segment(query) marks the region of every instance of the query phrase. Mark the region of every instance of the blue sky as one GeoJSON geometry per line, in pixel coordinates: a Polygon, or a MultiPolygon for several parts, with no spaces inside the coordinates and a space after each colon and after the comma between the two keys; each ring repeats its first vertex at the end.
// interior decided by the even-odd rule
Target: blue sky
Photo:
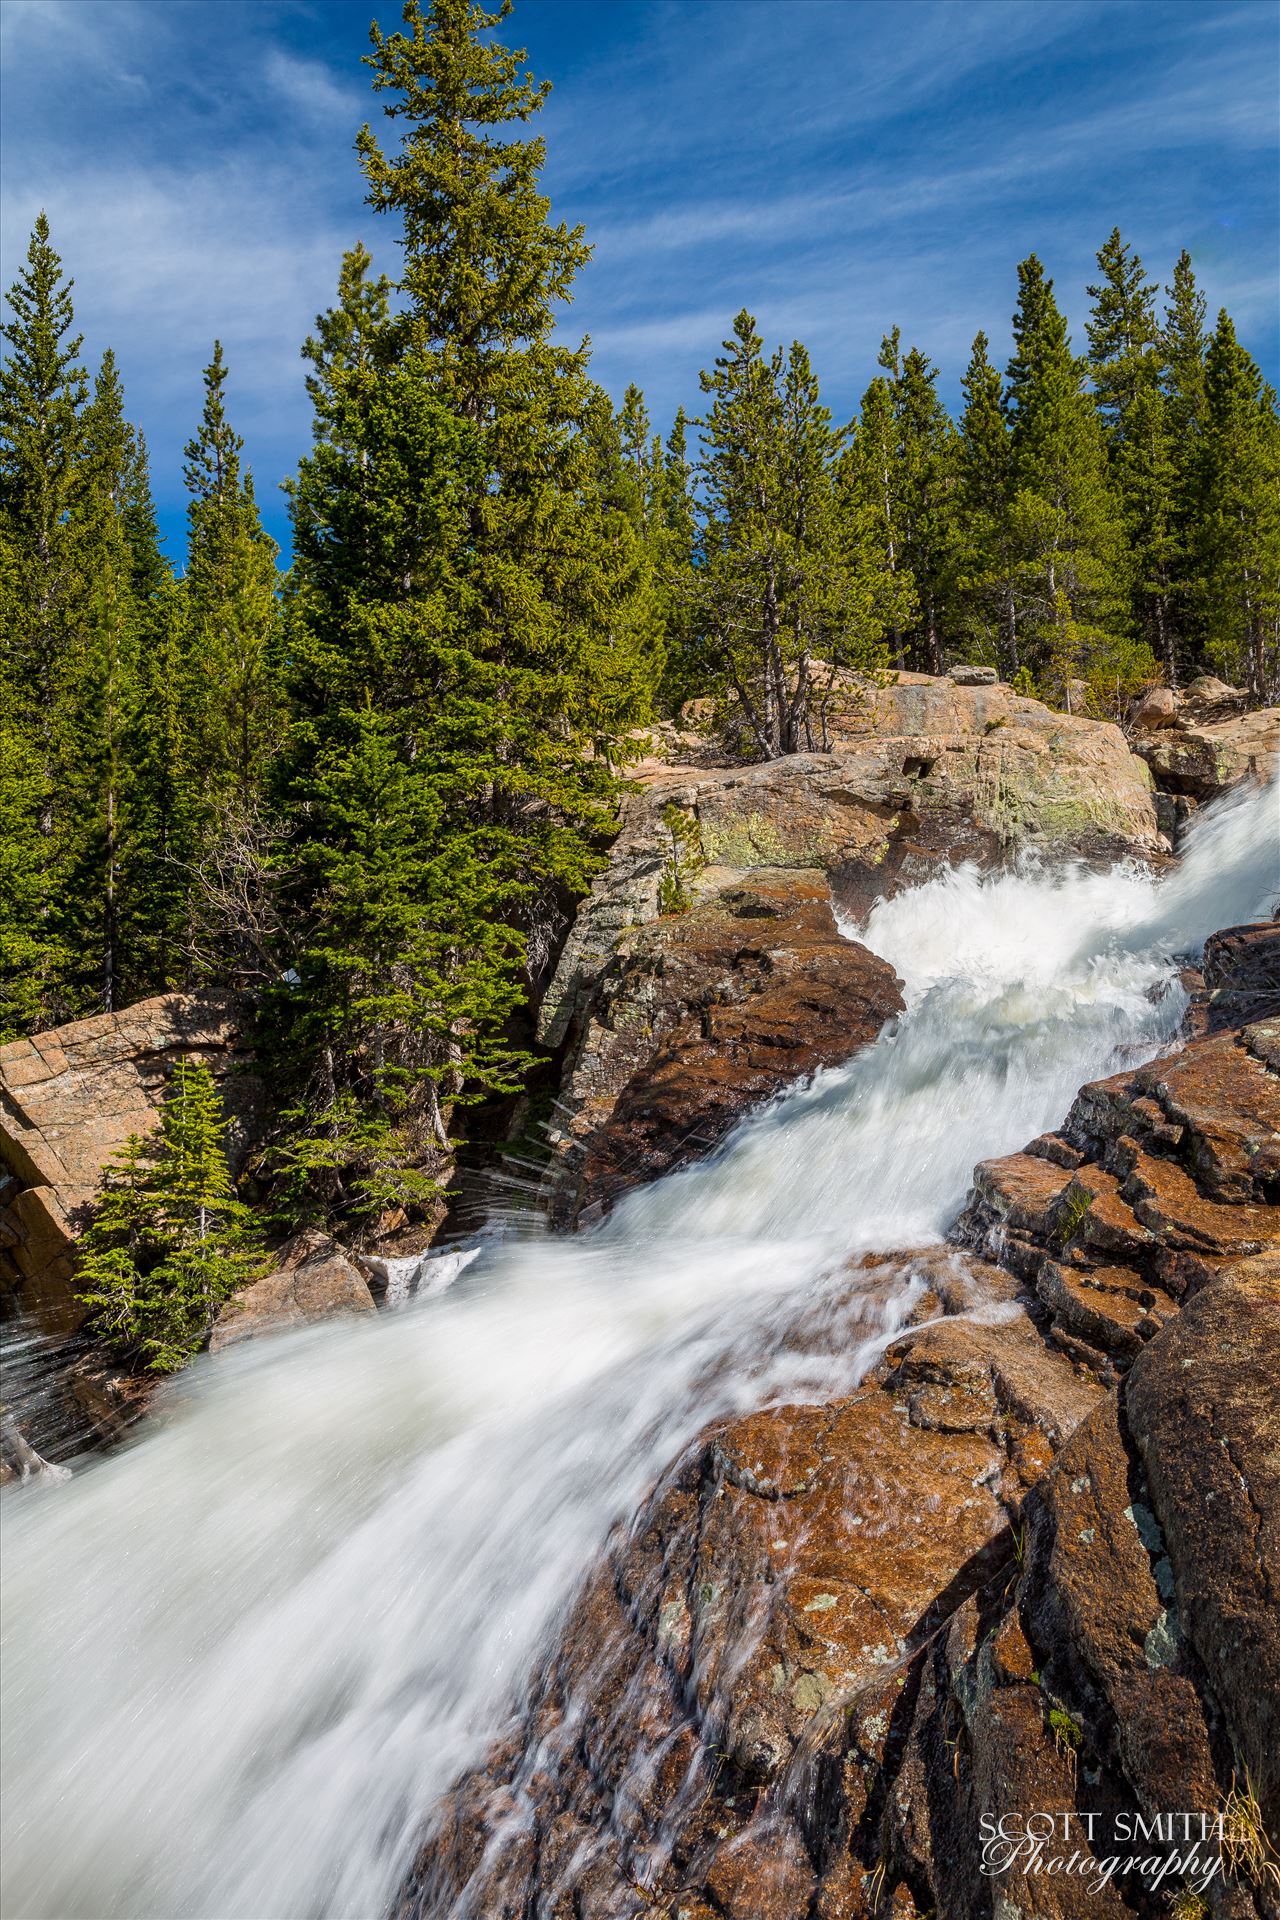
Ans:
{"type": "MultiPolygon", "coordinates": [[[[596,248],[569,323],[594,339],[596,376],[617,395],[635,377],[663,425],[679,403],[697,409],[698,379],[741,305],[755,310],[768,337],[806,341],[836,416],[847,418],[872,372],[880,335],[895,322],[939,364],[943,394],[954,404],[970,340],[981,325],[1004,357],[1018,260],[1039,250],[1079,331],[1096,248],[1117,223],[1162,282],[1185,243],[1214,309],[1225,303],[1270,380],[1280,371],[1277,207],[1280,10],[1269,0],[521,0],[503,33],[556,88],[541,121],[550,149],[545,179],[558,215],[584,223],[596,248]]],[[[89,354],[112,344],[122,362],[131,413],[146,430],[170,553],[182,554],[181,448],[199,413],[201,368],[217,333],[229,354],[231,404],[273,533],[288,538],[280,482],[307,443],[308,421],[299,344],[334,287],[340,253],[359,237],[394,272],[393,234],[364,207],[352,137],[378,110],[360,62],[372,13],[393,28],[400,8],[367,0],[3,0],[2,283],[13,280],[35,210],[45,205],[70,272],[89,354]]]]}

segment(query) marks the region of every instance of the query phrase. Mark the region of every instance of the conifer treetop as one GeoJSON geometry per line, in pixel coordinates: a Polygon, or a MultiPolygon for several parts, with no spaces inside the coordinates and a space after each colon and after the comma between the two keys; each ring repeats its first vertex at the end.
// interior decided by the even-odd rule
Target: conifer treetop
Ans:
{"type": "Polygon", "coordinates": [[[240,488],[240,458],[244,442],[231,427],[227,417],[225,401],[227,370],[221,340],[214,340],[212,359],[203,372],[204,404],[199,431],[185,446],[184,476],[194,507],[209,501],[218,505],[236,498],[240,488]]]}
{"type": "Polygon", "coordinates": [[[84,336],[74,333],[73,280],[63,276],[62,261],[50,242],[49,220],[42,211],[37,217],[22,271],[6,296],[13,318],[0,326],[7,352],[0,362],[0,500],[11,524],[24,527],[42,559],[47,559],[57,520],[66,508],[66,490],[77,453],[78,415],[88,396],[88,376],[79,361],[84,336]]]}
{"type": "Polygon", "coordinates": [[[408,0],[403,13],[405,32],[385,36],[376,24],[371,28],[373,89],[395,95],[383,111],[406,126],[401,151],[388,156],[367,124],[355,143],[368,183],[367,202],[377,211],[399,214],[404,226],[405,271],[402,286],[410,301],[412,333],[419,344],[463,360],[547,340],[557,305],[568,298],[576,273],[591,255],[581,227],[549,224],[550,203],[537,184],[546,155],[543,139],[499,139],[493,129],[530,120],[551,90],[521,67],[526,53],[482,38],[511,12],[509,0],[492,13],[470,0],[408,0]]]}

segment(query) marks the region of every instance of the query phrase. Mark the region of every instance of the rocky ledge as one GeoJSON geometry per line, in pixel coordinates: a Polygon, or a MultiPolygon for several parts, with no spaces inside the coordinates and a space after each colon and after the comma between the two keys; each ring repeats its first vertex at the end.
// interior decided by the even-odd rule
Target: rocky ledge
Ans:
{"type": "Polygon", "coordinates": [[[1244,778],[1275,779],[1280,768],[1280,712],[1276,709],[1248,710],[1245,695],[1210,676],[1201,676],[1180,693],[1166,688],[1155,689],[1139,703],[1132,720],[1134,750],[1147,762],[1175,817],[1184,817],[1188,808],[1215,798],[1244,778]]]}
{"type": "Polygon", "coordinates": [[[654,739],[655,753],[639,764],[609,864],[580,906],[539,1013],[539,1037],[549,1048],[561,1046],[623,932],[659,917],[662,882],[680,853],[669,823],[675,809],[685,850],[721,873],[800,869],[825,874],[839,906],[854,912],[963,858],[990,866],[1029,847],[1070,857],[1160,854],[1169,846],[1158,823],[1151,776],[1116,726],[1055,712],[1001,684],[959,685],[954,679],[903,673],[885,687],[840,678],[832,688],[822,722],[823,749],[751,766],[717,756],[716,741],[694,732],[667,729],[654,739]]]}
{"type": "Polygon", "coordinates": [[[1267,924],[1220,937],[1195,1039],[1167,1058],[1083,1089],[1061,1130],[979,1170],[956,1247],[869,1265],[845,1277],[845,1313],[862,1301],[871,1328],[878,1294],[910,1272],[924,1289],[912,1319],[852,1394],[823,1406],[779,1406],[705,1431],[604,1553],[505,1735],[439,1808],[396,1909],[397,1920],[449,1914],[584,1920],[903,1920],[1212,1913],[1222,1920],[1276,1920],[1280,1898],[1266,1865],[1280,1832],[1280,928],[1267,924]],[[1093,1815],[1103,1833],[1164,1812],[1227,1813],[1229,1874],[1199,1895],[1123,1870],[1102,1887],[1081,1877],[983,1876],[982,1821],[1045,1811],[1093,1815]],[[1224,1027],[1220,1017],[1238,992],[1260,1018],[1224,1027]]]}
{"type": "Polygon", "coordinates": [[[578,1224],[608,1208],[622,1193],[712,1149],[746,1112],[796,1080],[845,1058],[874,1037],[903,1004],[894,972],[884,961],[838,933],[823,875],[761,871],[745,876],[700,875],[700,898],[688,909],[625,932],[583,1006],[550,1140],[555,1161],[547,1185],[555,1224],[578,1224]]]}
{"type": "Polygon", "coordinates": [[[145,1134],[156,1124],[169,1069],[180,1057],[207,1064],[218,1085],[232,1124],[227,1146],[234,1167],[241,1161],[261,1119],[264,1092],[245,1038],[251,1011],[244,998],[220,991],[155,996],[121,1012],[92,1017],[0,1047],[0,1308],[32,1318],[47,1335],[62,1336],[74,1330],[85,1318],[72,1282],[72,1251],[79,1218],[97,1191],[103,1167],[132,1133],[145,1134]]]}
{"type": "Polygon", "coordinates": [[[1160,857],[1165,851],[1149,772],[1115,726],[1056,712],[997,683],[991,669],[958,670],[955,677],[898,674],[885,686],[834,676],[816,726],[822,749],[755,766],[728,760],[707,735],[668,728],[640,767],[608,865],[579,909],[539,1012],[538,1040],[561,1055],[560,1093],[542,1185],[547,1208],[557,1225],[589,1218],[626,1189],[710,1148],[749,1105],[865,1044],[899,1005],[889,972],[867,952],[837,940],[831,905],[852,914],[963,859],[988,868],[1031,848],[1062,858],[1160,857]]]}

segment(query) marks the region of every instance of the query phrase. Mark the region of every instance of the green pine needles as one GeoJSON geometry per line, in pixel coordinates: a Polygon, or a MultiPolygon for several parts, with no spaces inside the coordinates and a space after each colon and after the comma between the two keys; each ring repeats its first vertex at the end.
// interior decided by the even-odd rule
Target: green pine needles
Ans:
{"type": "Polygon", "coordinates": [[[81,1239],[77,1294],[92,1311],[91,1327],[100,1338],[158,1372],[181,1369],[205,1342],[224,1302],[263,1268],[247,1207],[236,1198],[225,1149],[226,1122],[218,1092],[207,1065],[179,1061],[172,1070],[156,1131],[144,1137],[133,1135],[108,1167],[92,1221],[81,1239]]]}
{"type": "MultiPolygon", "coordinates": [[[[716,728],[745,760],[825,748],[831,703],[892,670],[934,673],[974,659],[1056,707],[1120,720],[1143,685],[1218,671],[1259,703],[1280,698],[1280,428],[1275,399],[1224,312],[1211,329],[1189,255],[1179,257],[1163,297],[1118,229],[1102,245],[1083,341],[1073,344],[1053,283],[1036,254],[1020,263],[1007,365],[984,332],[975,339],[953,421],[927,354],[892,327],[853,420],[834,422],[802,342],[770,344],[744,309],[702,379],[703,413],[656,432],[637,385],[611,399],[564,323],[591,250],[583,231],[557,220],[542,189],[545,145],[533,130],[548,90],[498,37],[511,1],[407,0],[400,31],[373,30],[367,63],[385,120],[356,138],[371,210],[389,216],[392,273],[358,245],[341,263],[335,300],[305,345],[313,438],[290,489],[294,544],[287,575],[262,527],[222,346],[215,340],[185,457],[189,543],[180,577],[161,553],[144,447],[111,352],[85,367],[72,290],[42,214],[9,297],[0,380],[0,1041],[211,981],[253,992],[277,1103],[265,1164],[276,1215],[365,1230],[403,1211],[438,1212],[470,1107],[520,1090],[533,1056],[528,1004],[615,832],[622,784],[656,714],[716,728]]],[[[142,1148],[111,1187],[118,1228],[95,1227],[103,1323],[139,1342],[154,1299],[188,1297],[125,1208],[152,1176],[142,1148]]],[[[672,821],[664,908],[688,905],[697,858],[672,821]]]]}
{"type": "Polygon", "coordinates": [[[646,718],[655,674],[642,535],[622,490],[602,483],[604,398],[588,379],[588,352],[553,340],[553,323],[588,252],[580,233],[552,223],[538,185],[543,143],[505,135],[537,111],[546,90],[528,81],[515,54],[485,36],[501,17],[464,0],[405,7],[405,34],[372,33],[374,82],[404,139],[388,154],[366,127],[358,143],[373,208],[397,217],[404,235],[401,274],[393,286],[358,248],[344,261],[336,302],[307,346],[316,437],[293,492],[296,558],[287,607],[288,688],[293,719],[273,776],[283,835],[281,891],[296,942],[295,978],[274,1004],[297,1116],[280,1158],[341,1216],[429,1197],[431,1158],[444,1159],[453,1114],[479,1097],[516,1090],[529,1059],[511,1032],[526,992],[529,948],[546,950],[564,898],[585,890],[613,827],[627,732],[646,718]]]}

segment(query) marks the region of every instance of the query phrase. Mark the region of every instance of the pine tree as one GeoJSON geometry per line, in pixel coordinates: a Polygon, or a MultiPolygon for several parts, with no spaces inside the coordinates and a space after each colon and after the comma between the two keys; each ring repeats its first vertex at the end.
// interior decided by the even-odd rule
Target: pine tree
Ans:
{"type": "Polygon", "coordinates": [[[924,354],[914,347],[903,357],[894,384],[894,410],[897,423],[900,477],[898,487],[901,528],[901,563],[911,578],[917,610],[907,644],[909,655],[924,672],[941,673],[943,662],[943,630],[953,607],[955,567],[955,520],[958,454],[955,431],[936,392],[937,371],[924,354]]]}
{"type": "Polygon", "coordinates": [[[1171,530],[1176,553],[1170,618],[1176,634],[1176,657],[1185,673],[1194,670],[1205,639],[1199,623],[1203,609],[1196,588],[1195,576],[1200,539],[1198,522],[1201,500],[1201,450],[1205,419],[1206,301],[1197,287],[1190,255],[1184,249],[1176,264],[1160,337],[1166,429],[1173,464],[1171,530]]]}
{"type": "MultiPolygon", "coordinates": [[[[187,984],[192,978],[193,925],[200,915],[192,896],[203,857],[207,857],[207,807],[190,698],[192,681],[187,648],[186,605],[182,585],[163,567],[155,590],[144,592],[136,568],[137,618],[134,729],[131,745],[132,781],[130,992],[146,994],[187,984]]],[[[234,916],[222,915],[216,933],[216,964],[199,964],[207,957],[196,947],[197,976],[216,975],[239,948],[228,936],[234,916]]]]}
{"type": "Polygon", "coordinates": [[[1211,661],[1227,678],[1240,680],[1256,701],[1273,700],[1280,689],[1280,433],[1275,392],[1263,382],[1257,365],[1238,342],[1231,318],[1222,311],[1206,355],[1204,423],[1200,449],[1197,542],[1197,587],[1201,619],[1211,661]]]}
{"type": "Polygon", "coordinates": [[[1176,446],[1185,451],[1193,446],[1203,428],[1205,400],[1206,301],[1196,285],[1191,256],[1184,249],[1175,265],[1173,282],[1166,290],[1168,298],[1160,342],[1165,371],[1170,430],[1176,446]]]}
{"type": "Polygon", "coordinates": [[[634,383],[629,383],[615,421],[619,455],[625,473],[628,514],[641,537],[647,541],[651,533],[655,496],[655,477],[656,469],[651,425],[643,393],[634,383]]]}
{"type": "Polygon", "coordinates": [[[369,255],[359,248],[344,261],[337,308],[321,318],[308,350],[317,439],[294,488],[295,566],[289,606],[289,652],[295,720],[280,763],[280,801],[289,825],[285,903],[296,940],[293,986],[282,1002],[283,1051],[306,1070],[289,1140],[277,1157],[298,1205],[361,1213],[390,1202],[429,1201],[447,1138],[447,1112],[465,1088],[506,1089],[524,1060],[504,1041],[504,1026],[519,1003],[521,938],[509,919],[523,877],[517,850],[486,815],[491,768],[483,749],[500,731],[490,665],[468,649],[467,512],[482,458],[480,431],[436,398],[420,354],[403,351],[392,334],[386,280],[371,277],[369,255]]]}
{"type": "Polygon", "coordinates": [[[0,1033],[28,1030],[58,1016],[60,984],[67,958],[52,917],[59,834],[62,826],[58,715],[80,581],[71,515],[78,472],[86,377],[79,363],[81,337],[73,333],[72,282],[65,280],[42,212],[30,240],[25,268],[7,295],[13,318],[0,329],[7,351],[0,369],[0,816],[4,845],[0,857],[0,1033]]]}
{"type": "Polygon", "coordinates": [[[1147,281],[1140,261],[1115,228],[1097,257],[1103,280],[1088,289],[1095,304],[1087,327],[1096,400],[1108,439],[1113,481],[1119,499],[1132,556],[1135,627],[1159,659],[1169,685],[1178,685],[1179,649],[1175,612],[1179,544],[1176,532],[1176,471],[1163,384],[1163,369],[1154,306],[1156,287],[1147,281]]]}
{"type": "Polygon", "coordinates": [[[1086,328],[1097,406],[1113,446],[1126,438],[1129,417],[1142,384],[1144,367],[1157,339],[1154,305],[1156,286],[1146,280],[1141,261],[1115,228],[1096,257],[1102,279],[1086,289],[1094,304],[1086,328]]]}
{"type": "MultiPolygon", "coordinates": [[[[845,525],[845,541],[853,565],[866,577],[877,577],[881,584],[880,602],[889,649],[899,670],[906,667],[907,636],[919,615],[915,584],[905,558],[899,427],[895,409],[893,381],[881,375],[872,380],[862,398],[859,414],[846,433],[847,445],[840,462],[838,482],[845,525]]],[[[882,343],[880,360],[896,378],[900,368],[897,330],[882,343]]]]}
{"type": "Polygon", "coordinates": [[[1010,437],[1000,374],[989,360],[987,336],[980,331],[975,339],[962,386],[965,404],[960,424],[955,538],[958,593],[961,625],[978,659],[1001,666],[1008,680],[1017,681],[1023,670],[1019,644],[1017,572],[1011,513],[1012,479],[1010,437]]]}
{"type": "Polygon", "coordinates": [[[105,1171],[103,1189],[81,1242],[77,1276],[79,1298],[92,1309],[92,1331],[115,1347],[162,1373],[183,1367],[205,1342],[223,1303],[261,1267],[248,1210],[236,1197],[225,1148],[227,1126],[219,1093],[207,1065],[179,1061],[172,1071],[156,1133],[132,1137],[105,1171]]]}
{"type": "Polygon", "coordinates": [[[588,350],[559,344],[552,336],[557,314],[590,252],[580,230],[550,223],[548,202],[539,190],[544,141],[498,138],[498,129],[536,114],[550,89],[521,70],[523,55],[484,37],[510,13],[510,0],[490,14],[471,0],[410,0],[403,13],[408,34],[372,33],[374,89],[395,96],[385,111],[407,128],[401,151],[389,158],[367,127],[357,139],[372,207],[404,222],[403,314],[396,330],[441,404],[482,434],[483,470],[470,493],[472,651],[497,669],[505,734],[492,791],[492,815],[514,832],[537,791],[552,813],[590,833],[614,804],[608,757],[622,734],[647,712],[653,664],[636,650],[626,614],[639,557],[630,528],[598,496],[590,425],[598,397],[588,377],[588,350]]]}
{"type": "Polygon", "coordinates": [[[714,400],[702,423],[703,512],[694,582],[699,622],[723,687],[732,693],[756,752],[766,759],[810,745],[814,662],[861,669],[879,664],[883,619],[877,609],[872,574],[857,565],[839,509],[834,472],[838,442],[805,349],[798,343],[767,358],[753,316],[743,310],[712,371],[701,374],[702,387],[714,400]]]}
{"type": "Polygon", "coordinates": [[[80,585],[76,643],[65,662],[57,714],[59,781],[62,820],[56,846],[58,900],[56,914],[64,947],[72,958],[66,986],[70,1010],[113,1010],[121,1004],[122,973],[126,978],[125,930],[131,907],[126,880],[132,797],[131,751],[137,714],[138,607],[134,589],[135,553],[125,524],[137,457],[123,408],[123,391],[113,354],[105,353],[82,424],[82,454],[71,518],[80,585]]]}
{"type": "Polygon", "coordinates": [[[654,451],[655,529],[654,583],[663,642],[662,706],[676,715],[687,700],[708,693],[715,677],[697,612],[695,557],[697,542],[697,513],[694,495],[694,468],[689,456],[687,416],[679,407],[666,442],[654,451]]]}
{"type": "Polygon", "coordinates": [[[1100,420],[1084,385],[1083,367],[1072,352],[1065,322],[1039,260],[1033,255],[1019,267],[1019,300],[1013,323],[1015,351],[1007,372],[1006,407],[1011,422],[1011,525],[1016,564],[1015,596],[1023,656],[1043,693],[1072,707],[1074,682],[1084,682],[1090,701],[1105,711],[1156,670],[1148,650],[1127,636],[1128,559],[1119,507],[1112,490],[1100,420]]]}
{"type": "Polygon", "coordinates": [[[250,474],[241,465],[243,442],[227,418],[225,396],[227,369],[220,342],[215,340],[213,358],[204,371],[204,405],[198,433],[185,447],[189,545],[185,590],[192,725],[210,816],[210,836],[216,841],[232,812],[253,809],[265,764],[275,746],[279,727],[276,545],[262,532],[250,474]]]}
{"type": "Polygon", "coordinates": [[[66,604],[75,573],[74,537],[69,525],[80,455],[80,414],[88,395],[87,377],[78,360],[83,337],[73,334],[72,281],[63,281],[62,262],[50,243],[48,219],[42,212],[37,219],[22,272],[7,296],[14,318],[0,329],[9,351],[0,369],[0,520],[6,551],[6,672],[22,693],[37,727],[47,730],[55,705],[66,635],[66,604]]]}
{"type": "Polygon", "coordinates": [[[145,440],[135,427],[130,434],[131,457],[125,474],[121,523],[129,555],[135,620],[134,695],[130,750],[131,790],[126,988],[132,998],[185,984],[189,976],[192,881],[200,855],[201,777],[196,763],[191,669],[187,655],[186,595],[162,553],[145,440]]]}
{"type": "Polygon", "coordinates": [[[374,82],[406,134],[399,154],[387,155],[367,128],[358,140],[372,205],[403,222],[403,262],[396,308],[360,250],[345,261],[337,305],[308,347],[317,438],[294,493],[296,559],[289,611],[290,679],[297,717],[281,763],[281,802],[288,819],[286,917],[297,938],[296,985],[281,1013],[290,1049],[306,1075],[284,1158],[297,1187],[329,1207],[371,1211],[390,1200],[428,1202],[459,1103],[516,1087],[526,1058],[507,1032],[566,893],[582,891],[600,861],[601,836],[614,822],[622,735],[646,716],[654,673],[642,504],[626,474],[614,412],[587,375],[587,352],[552,340],[557,312],[588,252],[579,233],[551,224],[539,187],[542,141],[500,138],[503,127],[537,112],[546,91],[521,72],[522,57],[484,37],[500,19],[465,0],[405,8],[406,34],[372,33],[374,82]]]}

